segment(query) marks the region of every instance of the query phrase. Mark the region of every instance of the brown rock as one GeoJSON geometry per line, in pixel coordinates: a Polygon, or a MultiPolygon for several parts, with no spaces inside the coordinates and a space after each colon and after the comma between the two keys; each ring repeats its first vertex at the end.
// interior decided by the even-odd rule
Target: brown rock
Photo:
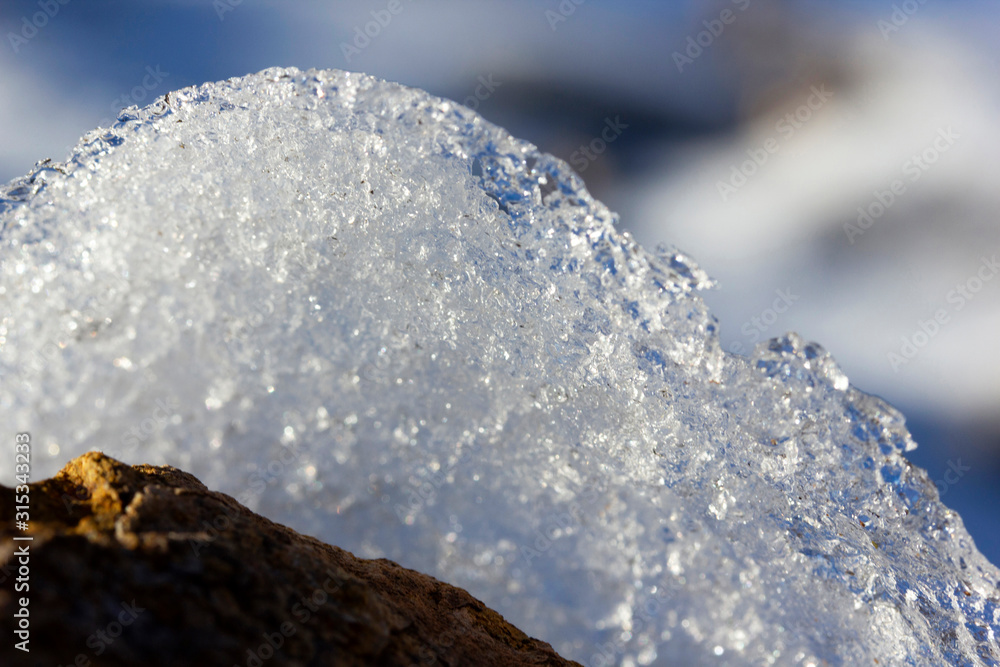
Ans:
{"type": "Polygon", "coordinates": [[[14,530],[14,491],[0,485],[0,633],[0,665],[260,666],[265,665],[577,665],[558,656],[548,644],[524,634],[467,592],[386,560],[365,560],[258,516],[225,494],[210,491],[194,477],[173,467],[129,466],[96,452],[72,460],[55,478],[30,485],[30,533],[14,530]],[[18,598],[29,595],[30,654],[14,649],[18,598]],[[29,544],[29,593],[14,592],[19,564],[14,550],[29,544]],[[32,542],[12,541],[12,537],[32,534],[32,542]]]}

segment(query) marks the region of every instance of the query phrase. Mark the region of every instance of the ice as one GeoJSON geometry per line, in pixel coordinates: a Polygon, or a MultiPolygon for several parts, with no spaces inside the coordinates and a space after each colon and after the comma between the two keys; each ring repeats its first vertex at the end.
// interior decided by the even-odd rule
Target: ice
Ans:
{"type": "MultiPolygon", "coordinates": [[[[113,127],[88,133],[67,163],[40,163],[33,174],[0,189],[1,398],[5,443],[19,430],[33,434],[35,478],[51,475],[69,458],[95,447],[128,461],[177,464],[268,516],[367,557],[384,556],[466,588],[522,628],[588,665],[1000,665],[1000,572],[980,555],[957,515],[943,506],[926,474],[903,457],[914,445],[896,409],[855,389],[824,350],[789,333],[742,358],[720,350],[716,322],[697,293],[712,283],[690,258],[669,247],[650,252],[637,245],[567,166],[454,103],[356,73],[274,69],[250,76],[173,92],[145,109],[126,109],[113,127]]],[[[12,464],[2,463],[2,482],[12,483],[12,464]]]]}

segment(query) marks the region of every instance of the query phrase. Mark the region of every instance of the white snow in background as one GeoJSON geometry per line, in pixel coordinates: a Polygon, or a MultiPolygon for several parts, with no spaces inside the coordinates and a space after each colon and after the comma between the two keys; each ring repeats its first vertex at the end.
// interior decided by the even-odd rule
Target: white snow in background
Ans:
{"type": "Polygon", "coordinates": [[[632,231],[642,242],[667,237],[711,267],[723,290],[709,298],[720,318],[725,349],[748,350],[755,339],[797,329],[828,341],[855,381],[937,419],[996,425],[1000,390],[998,331],[1000,327],[1000,281],[995,268],[978,273],[982,264],[1000,256],[996,176],[1000,161],[1000,132],[995,121],[1000,104],[992,73],[983,70],[980,59],[936,30],[911,28],[888,45],[877,36],[857,37],[843,45],[834,71],[819,70],[807,84],[795,88],[736,135],[689,142],[619,194],[632,231]],[[722,195],[719,187],[771,138],[778,147],[739,187],[722,195]],[[775,290],[791,289],[797,301],[762,330],[752,322],[774,303],[775,290]],[[782,120],[807,104],[811,87],[822,87],[831,97],[802,114],[794,125],[782,120]],[[920,327],[943,308],[948,320],[925,341],[920,327]],[[889,359],[917,334],[917,354],[895,364],[889,359]],[[955,288],[973,280],[973,299],[960,298],[955,288]],[[876,212],[866,229],[860,226],[858,208],[876,212]],[[892,183],[902,184],[902,193],[890,193],[892,183]]]}

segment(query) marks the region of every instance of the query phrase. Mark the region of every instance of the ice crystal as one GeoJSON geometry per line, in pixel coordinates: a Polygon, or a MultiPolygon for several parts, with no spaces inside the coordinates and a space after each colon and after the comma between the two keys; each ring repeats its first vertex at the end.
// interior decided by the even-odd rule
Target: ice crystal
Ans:
{"type": "Polygon", "coordinates": [[[0,374],[6,443],[20,430],[33,433],[36,476],[52,474],[70,457],[96,447],[127,461],[176,464],[270,517],[365,556],[385,556],[466,588],[525,630],[586,664],[753,665],[998,665],[1000,579],[927,478],[902,455],[914,445],[896,409],[853,388],[824,349],[791,335],[760,345],[750,358],[723,353],[714,321],[698,294],[710,278],[679,250],[648,252],[631,239],[567,166],[457,104],[363,75],[275,68],[260,74],[173,92],[145,109],[126,109],[112,128],[89,133],[66,163],[40,163],[31,175],[0,189],[0,374]]]}

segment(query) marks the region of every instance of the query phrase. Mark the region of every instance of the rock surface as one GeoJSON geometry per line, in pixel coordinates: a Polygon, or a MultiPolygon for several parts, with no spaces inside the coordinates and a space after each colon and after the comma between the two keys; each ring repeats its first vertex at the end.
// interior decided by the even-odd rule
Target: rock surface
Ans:
{"type": "Polygon", "coordinates": [[[15,545],[13,490],[0,485],[0,546],[0,633],[5,639],[0,650],[0,664],[9,665],[374,665],[570,665],[547,644],[524,634],[467,592],[386,560],[365,560],[256,515],[229,496],[209,490],[192,475],[171,467],[130,466],[93,451],[70,462],[56,477],[30,486],[30,655],[13,649],[15,545]]]}

